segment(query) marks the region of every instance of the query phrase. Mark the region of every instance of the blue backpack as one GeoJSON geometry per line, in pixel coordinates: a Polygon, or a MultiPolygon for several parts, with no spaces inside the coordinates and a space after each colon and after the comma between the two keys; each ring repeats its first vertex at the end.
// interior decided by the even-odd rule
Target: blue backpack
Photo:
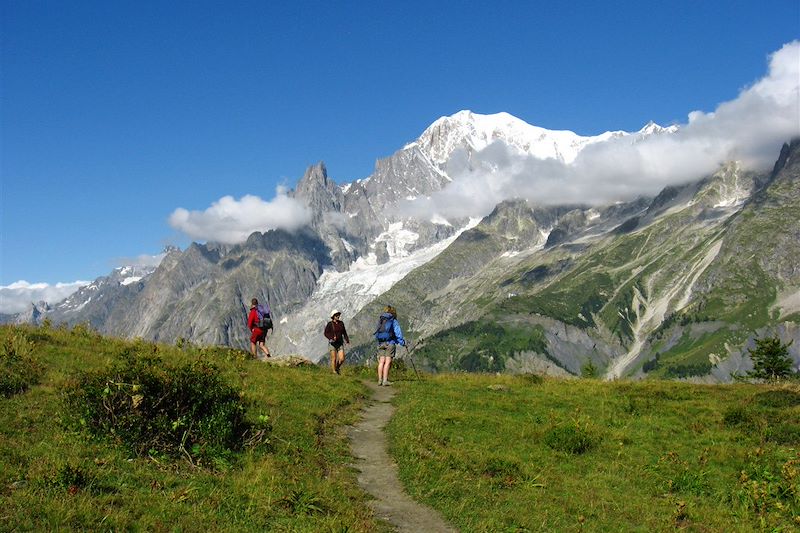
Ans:
{"type": "Polygon", "coordinates": [[[388,342],[396,339],[394,331],[394,318],[391,314],[385,313],[380,316],[378,325],[374,334],[375,338],[378,342],[388,342]]]}

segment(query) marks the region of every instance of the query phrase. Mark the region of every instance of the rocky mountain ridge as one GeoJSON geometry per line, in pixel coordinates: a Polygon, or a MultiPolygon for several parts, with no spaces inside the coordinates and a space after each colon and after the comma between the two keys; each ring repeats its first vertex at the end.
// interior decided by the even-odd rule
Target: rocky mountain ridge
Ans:
{"type": "MultiPolygon", "coordinates": [[[[790,350],[799,363],[798,317],[800,294],[797,266],[800,255],[798,181],[798,142],[784,148],[783,163],[770,176],[745,172],[735,163],[727,164],[712,176],[684,186],[667,188],[654,199],[617,206],[616,218],[580,207],[559,216],[569,226],[550,247],[528,242],[512,250],[501,248],[513,242],[513,232],[498,231],[485,221],[462,236],[442,254],[398,283],[383,298],[404,309],[411,337],[428,339],[418,353],[419,363],[434,369],[500,371],[521,371],[555,365],[577,375],[588,365],[609,378],[653,372],[666,377],[706,376],[716,380],[729,380],[732,372],[748,370],[749,361],[743,355],[755,336],[778,333],[785,341],[797,340],[790,350]],[[467,257],[485,257],[470,270],[448,275],[467,257]]],[[[354,321],[365,331],[378,309],[370,305],[354,321]]],[[[499,206],[509,214],[520,210],[499,206]]],[[[557,222],[548,239],[562,226],[557,222]]]]}
{"type": "MultiPolygon", "coordinates": [[[[172,342],[181,339],[197,343],[246,347],[248,334],[244,326],[249,298],[270,301],[276,318],[276,334],[269,343],[276,353],[302,353],[312,358],[324,357],[326,347],[320,332],[332,307],[345,311],[353,338],[367,346],[377,308],[388,301],[403,309],[411,335],[453,340],[455,334],[480,335],[478,324],[489,324],[503,338],[501,354],[467,342],[444,358],[434,350],[422,355],[431,369],[506,370],[544,369],[577,374],[587,362],[611,377],[656,370],[666,375],[680,363],[676,347],[692,344],[683,335],[746,342],[717,332],[715,318],[681,330],[673,325],[696,310],[702,294],[714,301],[729,269],[718,258],[736,256],[726,247],[747,224],[736,220],[754,217],[761,223],[763,210],[774,209],[793,221],[791,211],[795,145],[787,147],[771,176],[746,173],[733,161],[713,175],[685,185],[665,188],[658,196],[605,206],[534,206],[522,201],[504,201],[482,220],[408,219],[396,207],[399,201],[440,192],[454,179],[447,175],[447,159],[457,150],[476,151],[493,142],[505,143],[524,153],[570,162],[586,146],[620,138],[636,142],[649,135],[669,135],[675,129],[649,124],[637,133],[613,132],[590,138],[535,128],[505,114],[484,116],[463,112],[437,120],[415,141],[377,163],[373,175],[341,186],[328,176],[324,163],[310,166],[290,195],[306,204],[313,215],[309,226],[294,233],[280,231],[256,232],[242,245],[197,244],[168,254],[157,269],[95,283],[43,314],[58,322],[88,322],[100,332],[172,342]]],[[[797,298],[796,273],[786,260],[799,255],[789,241],[782,249],[781,271],[763,270],[782,282],[774,297],[789,310],[797,298]]],[[[711,374],[725,365],[699,364],[699,354],[686,356],[691,371],[676,374],[711,374]]],[[[721,350],[716,339],[711,353],[720,360],[732,360],[732,350],[721,350]]],[[[793,312],[778,311],[782,318],[792,319],[793,312]]],[[[777,324],[767,319],[759,327],[777,324]]]]}

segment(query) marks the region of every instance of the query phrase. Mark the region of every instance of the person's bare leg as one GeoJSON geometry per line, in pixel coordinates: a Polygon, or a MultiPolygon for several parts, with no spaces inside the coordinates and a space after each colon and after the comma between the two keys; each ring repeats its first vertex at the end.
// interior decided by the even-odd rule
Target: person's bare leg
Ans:
{"type": "Polygon", "coordinates": [[[390,357],[385,357],[386,361],[383,367],[383,375],[382,380],[384,384],[388,383],[389,382],[388,378],[390,367],[392,362],[392,358],[390,357]]]}
{"type": "Polygon", "coordinates": [[[336,368],[336,372],[339,373],[340,369],[343,365],[345,360],[345,353],[343,348],[340,348],[337,354],[336,368]]]}
{"type": "Polygon", "coordinates": [[[381,355],[378,359],[377,374],[378,372],[378,384],[382,386],[383,380],[383,368],[385,363],[386,357],[382,356],[381,355]]]}
{"type": "Polygon", "coordinates": [[[330,363],[332,372],[337,373],[338,373],[338,368],[336,362],[336,351],[333,347],[330,351],[330,363]]]}
{"type": "Polygon", "coordinates": [[[251,345],[251,352],[253,356],[253,357],[257,358],[257,353],[256,344],[252,342],[251,341],[250,347],[251,345]]]}
{"type": "Polygon", "coordinates": [[[264,353],[266,358],[270,358],[271,356],[270,352],[268,348],[265,343],[266,342],[260,342],[259,345],[261,349],[264,353]]]}

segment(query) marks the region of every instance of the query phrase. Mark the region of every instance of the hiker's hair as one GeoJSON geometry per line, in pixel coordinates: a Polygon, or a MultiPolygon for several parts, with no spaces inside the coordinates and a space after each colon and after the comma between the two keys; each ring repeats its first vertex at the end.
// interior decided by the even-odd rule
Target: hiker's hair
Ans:
{"type": "Polygon", "coordinates": [[[384,312],[392,314],[395,318],[397,315],[396,309],[393,306],[389,305],[387,305],[384,310],[384,312]]]}
{"type": "Polygon", "coordinates": [[[251,305],[254,306],[258,305],[258,300],[255,298],[254,297],[251,301],[251,305]]]}

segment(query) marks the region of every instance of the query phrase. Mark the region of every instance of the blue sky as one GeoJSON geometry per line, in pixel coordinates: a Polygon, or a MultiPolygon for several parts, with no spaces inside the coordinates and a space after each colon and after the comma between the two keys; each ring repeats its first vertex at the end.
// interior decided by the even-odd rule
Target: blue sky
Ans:
{"type": "Polygon", "coordinates": [[[507,112],[537,126],[592,135],[609,130],[638,130],[650,119],[662,124],[683,123],[692,110],[711,111],[766,74],[768,55],[800,36],[800,5],[795,1],[657,2],[426,2],[48,2],[2,0],[0,7],[2,41],[0,287],[21,280],[51,284],[92,279],[139,254],[156,254],[167,244],[185,245],[190,241],[167,222],[175,209],[203,210],[227,195],[237,199],[249,194],[272,199],[279,184],[293,187],[308,165],[323,160],[337,183],[368,176],[377,158],[385,157],[417,137],[434,119],[467,108],[479,113],[507,112]]]}

